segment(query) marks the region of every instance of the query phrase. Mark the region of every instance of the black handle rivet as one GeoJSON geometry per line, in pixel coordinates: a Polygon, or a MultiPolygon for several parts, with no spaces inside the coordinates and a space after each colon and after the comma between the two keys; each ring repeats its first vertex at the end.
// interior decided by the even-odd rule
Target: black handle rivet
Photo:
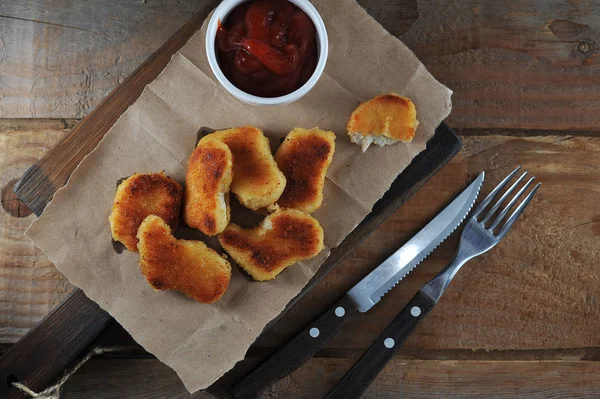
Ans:
{"type": "Polygon", "coordinates": [[[318,328],[314,327],[309,330],[309,335],[313,338],[317,338],[319,336],[320,332],[318,328]]]}

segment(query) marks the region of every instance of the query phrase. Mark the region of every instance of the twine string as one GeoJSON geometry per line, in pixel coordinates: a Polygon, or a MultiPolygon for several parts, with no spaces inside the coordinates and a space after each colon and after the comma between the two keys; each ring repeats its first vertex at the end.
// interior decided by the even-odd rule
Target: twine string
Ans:
{"type": "Polygon", "coordinates": [[[94,356],[109,352],[114,352],[125,349],[124,347],[116,346],[112,347],[99,347],[95,348],[86,354],[70,371],[65,373],[61,379],[55,384],[39,392],[36,392],[32,390],[24,384],[20,382],[12,382],[11,385],[33,398],[40,399],[60,399],[60,390],[70,377],[74,374],[90,359],[94,356]]]}

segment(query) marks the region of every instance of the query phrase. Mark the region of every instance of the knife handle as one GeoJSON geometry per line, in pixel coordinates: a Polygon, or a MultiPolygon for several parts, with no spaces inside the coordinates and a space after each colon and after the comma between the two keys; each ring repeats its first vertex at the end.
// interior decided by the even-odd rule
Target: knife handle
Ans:
{"type": "Polygon", "coordinates": [[[233,395],[237,398],[255,398],[265,388],[274,382],[286,376],[299,367],[316,354],[324,345],[341,327],[347,318],[356,311],[356,306],[348,296],[344,295],[341,299],[309,324],[293,338],[289,341],[257,368],[236,385],[233,389],[233,395]]]}
{"type": "Polygon", "coordinates": [[[414,330],[419,323],[435,306],[435,302],[420,291],[415,295],[375,341],[371,345],[362,356],[328,395],[328,399],[349,398],[358,398],[366,389],[393,356],[397,348],[401,346],[414,330]]]}

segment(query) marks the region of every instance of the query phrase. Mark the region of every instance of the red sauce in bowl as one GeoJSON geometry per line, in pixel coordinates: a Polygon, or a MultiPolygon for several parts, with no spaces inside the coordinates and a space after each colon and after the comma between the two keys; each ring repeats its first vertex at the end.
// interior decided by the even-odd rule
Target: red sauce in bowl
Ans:
{"type": "Polygon", "coordinates": [[[318,58],[316,30],[311,18],[298,7],[286,0],[255,0],[238,5],[218,28],[216,39],[217,57],[221,70],[230,82],[244,92],[261,97],[276,97],[286,95],[300,88],[312,75],[316,67],[318,58]]]}

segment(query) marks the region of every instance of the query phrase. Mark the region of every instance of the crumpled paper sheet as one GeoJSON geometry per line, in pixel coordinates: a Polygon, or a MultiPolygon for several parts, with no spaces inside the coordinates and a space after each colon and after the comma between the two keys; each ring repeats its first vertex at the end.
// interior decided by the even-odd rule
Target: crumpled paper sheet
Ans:
{"type": "Polygon", "coordinates": [[[256,107],[239,102],[220,87],[209,68],[204,49],[205,25],[172,59],[160,76],[148,86],[140,97],[120,118],[93,152],[85,158],[71,177],[67,186],[60,190],[27,234],[65,276],[108,312],[147,350],[176,371],[190,393],[207,387],[243,358],[248,348],[265,327],[306,284],[329,254],[329,249],[337,246],[369,212],[374,204],[386,191],[395,178],[425,146],[439,124],[449,113],[451,91],[436,81],[408,48],[386,31],[353,0],[314,0],[314,4],[323,17],[329,34],[330,52],[325,73],[312,91],[298,102],[280,107],[256,107]],[[336,152],[327,177],[322,208],[313,214],[324,227],[326,249],[315,258],[290,267],[274,280],[260,283],[248,281],[234,265],[230,286],[223,298],[214,305],[200,304],[176,292],[157,292],[150,287],[138,269],[138,253],[117,254],[112,247],[108,219],[118,179],[132,174],[165,170],[168,175],[183,183],[188,159],[194,147],[199,127],[226,128],[254,124],[266,132],[274,148],[293,127],[319,128],[336,132],[336,152]],[[360,102],[387,92],[396,92],[414,100],[420,124],[413,143],[370,148],[363,154],[360,147],[349,142],[345,127],[350,114],[360,102]]]}

